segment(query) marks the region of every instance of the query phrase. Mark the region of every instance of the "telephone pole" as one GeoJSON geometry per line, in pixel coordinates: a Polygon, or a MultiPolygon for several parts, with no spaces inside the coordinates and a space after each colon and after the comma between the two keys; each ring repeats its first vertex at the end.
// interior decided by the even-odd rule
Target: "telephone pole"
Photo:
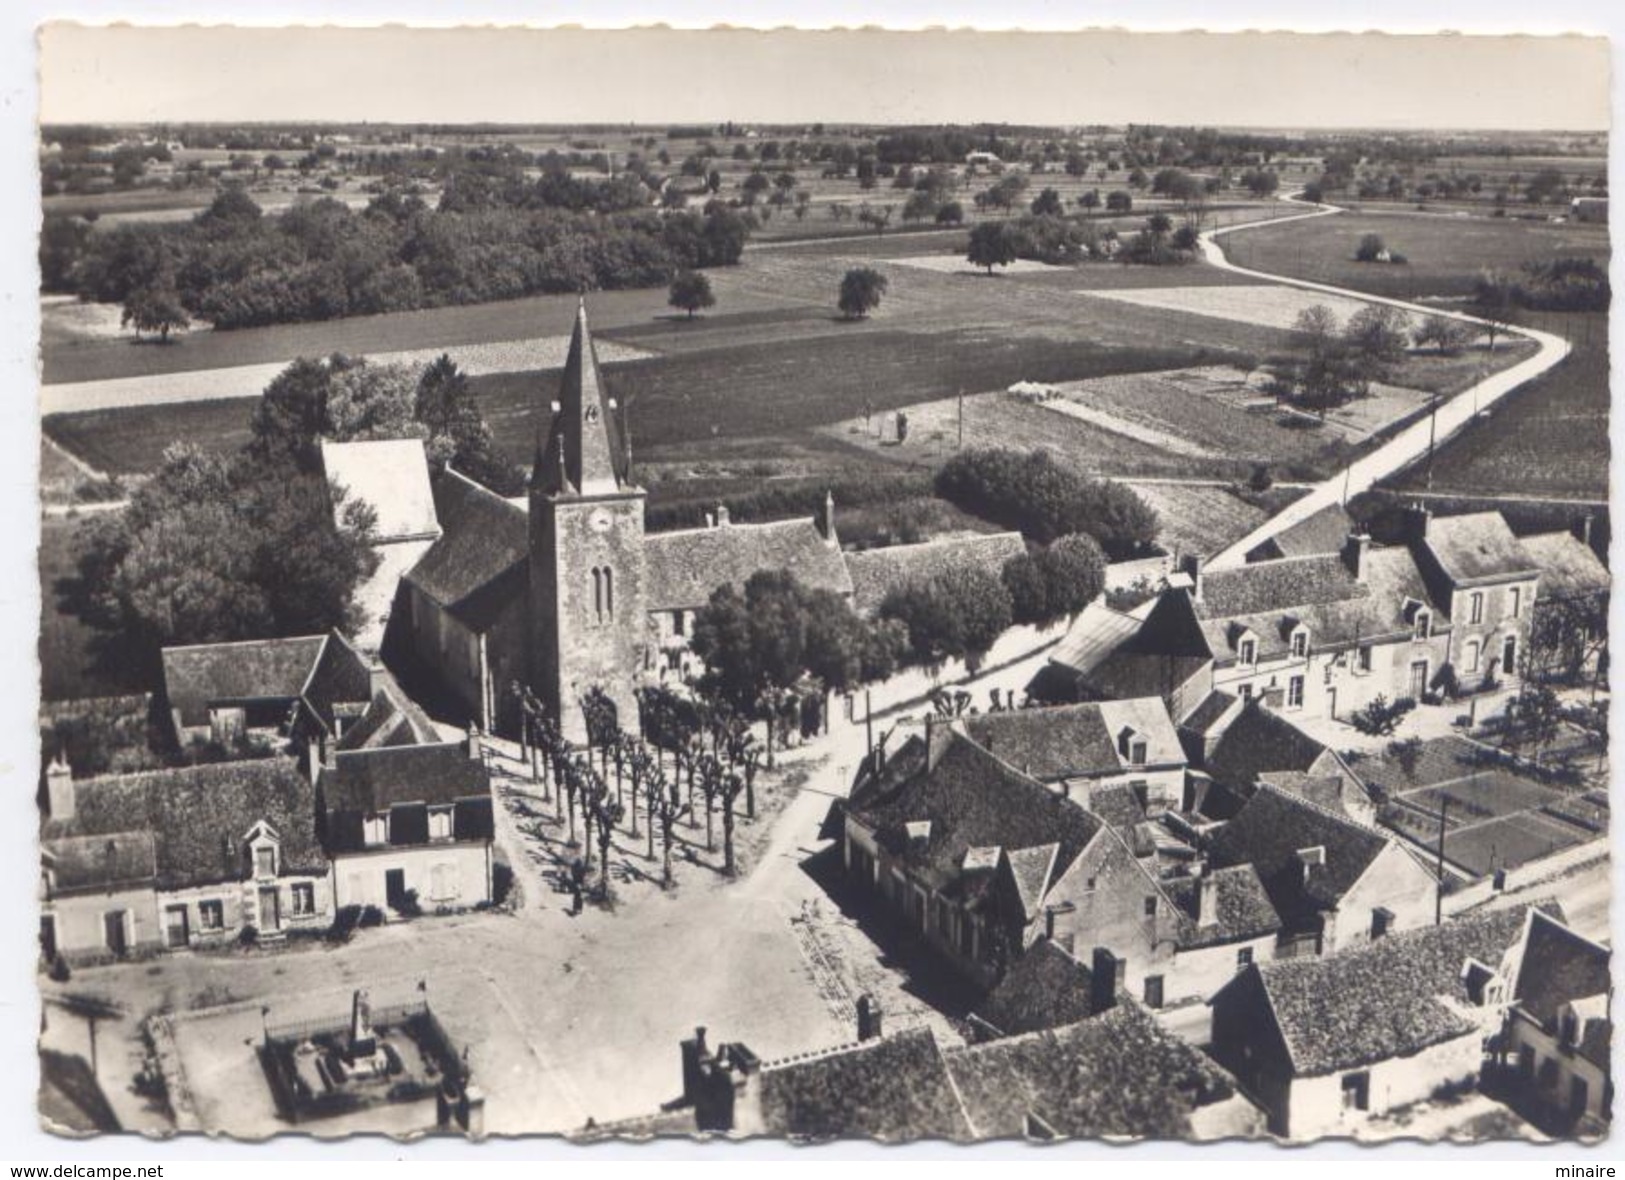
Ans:
{"type": "Polygon", "coordinates": [[[1435,925],[1442,925],[1442,908],[1444,892],[1446,816],[1450,796],[1441,792],[1441,800],[1439,818],[1439,832],[1437,854],[1436,906],[1435,925]]]}

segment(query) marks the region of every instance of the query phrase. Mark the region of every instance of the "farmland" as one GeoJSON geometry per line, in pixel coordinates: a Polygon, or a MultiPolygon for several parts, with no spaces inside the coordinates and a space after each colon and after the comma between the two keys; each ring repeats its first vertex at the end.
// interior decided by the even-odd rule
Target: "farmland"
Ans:
{"type": "Polygon", "coordinates": [[[1518,269],[1528,262],[1545,262],[1558,257],[1585,257],[1607,266],[1610,244],[1606,226],[1422,214],[1375,214],[1362,211],[1243,231],[1222,240],[1229,259],[1241,266],[1400,299],[1417,300],[1462,298],[1472,294],[1474,280],[1481,269],[1518,269]],[[1389,247],[1406,255],[1405,265],[1355,262],[1354,257],[1360,238],[1369,233],[1379,234],[1389,247]]]}

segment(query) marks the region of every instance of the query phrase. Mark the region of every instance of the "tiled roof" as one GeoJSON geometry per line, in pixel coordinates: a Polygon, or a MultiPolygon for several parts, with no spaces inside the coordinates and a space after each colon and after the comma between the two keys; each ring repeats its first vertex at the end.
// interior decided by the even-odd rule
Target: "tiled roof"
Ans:
{"type": "Polygon", "coordinates": [[[1592,549],[1568,531],[1523,536],[1519,541],[1530,562],[1541,570],[1539,592],[1541,599],[1564,598],[1607,592],[1611,586],[1611,578],[1608,570],[1592,549]]]}
{"type": "Polygon", "coordinates": [[[974,1012],[979,1019],[1001,1035],[1010,1036],[1063,1026],[1091,1015],[1091,974],[1088,967],[1047,937],[1037,941],[1013,962],[974,1012]]]}
{"type": "MultiPolygon", "coordinates": [[[[853,800],[848,811],[894,849],[904,864],[941,884],[957,878],[965,851],[974,848],[1017,850],[1059,844],[1053,872],[1062,874],[1100,829],[1100,822],[1080,808],[1023,774],[955,730],[936,735],[941,752],[929,770],[921,769],[893,786],[864,792],[853,800]],[[923,821],[930,824],[926,839],[908,839],[906,824],[923,821]]],[[[902,752],[914,766],[920,765],[906,746],[902,752]]],[[[923,752],[922,742],[913,751],[923,752]]]]}
{"type": "Polygon", "coordinates": [[[772,1136],[809,1139],[870,1138],[898,1142],[929,1138],[966,1139],[973,1133],[956,1094],[943,1057],[930,1030],[920,1027],[803,1059],[764,1065],[758,1079],[763,1130],[772,1136]]]}
{"type": "Polygon", "coordinates": [[[331,733],[334,727],[335,707],[346,705],[365,705],[372,695],[370,663],[341,635],[335,631],[328,636],[302,693],[306,705],[331,733]]]}
{"type": "Polygon", "coordinates": [[[1146,820],[1146,810],[1133,788],[1125,783],[1093,788],[1088,795],[1088,810],[1107,825],[1113,828],[1132,828],[1146,820]]]}
{"type": "Polygon", "coordinates": [[[156,877],[156,848],[153,836],[149,831],[129,831],[85,836],[75,836],[43,841],[42,850],[53,871],[54,888],[60,892],[94,889],[111,891],[149,883],[156,877]]]}
{"type": "Polygon", "coordinates": [[[1325,554],[1281,559],[1204,573],[1202,581],[1202,597],[1196,602],[1197,614],[1204,619],[1224,619],[1238,616],[1267,614],[1358,597],[1366,593],[1338,554],[1325,554]]]}
{"type": "Polygon", "coordinates": [[[1340,505],[1332,504],[1284,530],[1265,543],[1273,557],[1297,557],[1340,552],[1352,528],[1352,520],[1340,505]]]}
{"type": "Polygon", "coordinates": [[[1276,909],[1289,926],[1334,906],[1389,843],[1388,837],[1349,818],[1269,786],[1262,786],[1214,836],[1211,852],[1215,864],[1226,866],[1249,864],[1254,867],[1276,909]],[[1297,852],[1317,847],[1324,848],[1324,863],[1305,870],[1297,852]]]}
{"type": "Polygon", "coordinates": [[[1165,1030],[1132,1000],[1121,999],[1111,1010],[1060,1028],[1033,1032],[948,1051],[945,1056],[977,1138],[1010,1138],[1028,1134],[1031,1115],[1057,1136],[1068,1138],[1130,1137],[1178,1138],[1191,1135],[1190,1116],[1197,1108],[1234,1097],[1235,1081],[1201,1052],[1165,1030]]]}
{"type": "Polygon", "coordinates": [[[469,757],[464,744],[456,742],[337,752],[334,767],[324,770],[319,781],[328,810],[382,811],[401,803],[446,804],[461,799],[490,796],[490,777],[481,759],[469,757]]]}
{"type": "MultiPolygon", "coordinates": [[[[482,619],[489,619],[493,613],[478,593],[529,560],[528,511],[451,470],[435,483],[435,498],[442,533],[406,577],[431,599],[456,616],[471,610],[482,619]]],[[[523,585],[517,583],[513,593],[522,593],[523,585]]]]}
{"type": "Polygon", "coordinates": [[[1215,922],[1205,926],[1199,924],[1200,879],[1192,877],[1176,878],[1163,882],[1163,888],[1185,919],[1178,943],[1182,950],[1257,938],[1274,933],[1281,928],[1281,921],[1254,867],[1250,865],[1237,865],[1211,871],[1209,875],[1215,889],[1215,922]]]}
{"type": "Polygon", "coordinates": [[[401,688],[393,675],[380,669],[376,690],[359,718],[344,730],[337,744],[337,750],[346,751],[384,747],[438,743],[441,738],[431,719],[401,688]]]}
{"type": "Polygon", "coordinates": [[[383,542],[438,535],[440,531],[423,443],[419,438],[336,443],[324,441],[321,446],[322,463],[329,483],[346,491],[345,505],[358,502],[368,504],[376,514],[375,539],[383,542]]]}
{"type": "Polygon", "coordinates": [[[1023,919],[1029,922],[1036,918],[1045,895],[1059,846],[1050,844],[1018,849],[1004,849],[1002,853],[1004,864],[1014,886],[1015,895],[1021,907],[1023,919]]]}
{"type": "Polygon", "coordinates": [[[254,701],[295,700],[300,694],[326,639],[323,635],[165,648],[162,654],[165,694],[171,708],[179,712],[182,726],[206,725],[209,720],[209,706],[214,703],[244,703],[254,701]]]}
{"type": "Polygon", "coordinates": [[[648,535],[644,541],[647,570],[647,608],[652,611],[699,608],[705,606],[714,591],[729,584],[742,589],[753,573],[788,569],[804,587],[848,595],[853,586],[841,551],[829,545],[810,518],[772,522],[732,524],[648,535]]]}
{"type": "Polygon", "coordinates": [[[1091,672],[1122,644],[1139,631],[1142,621],[1099,603],[1090,603],[1080,612],[1050,655],[1050,661],[1084,674],[1091,672]]]}
{"type": "Polygon", "coordinates": [[[1027,550],[1019,532],[947,538],[916,544],[893,546],[845,554],[854,596],[854,607],[861,613],[875,613],[891,591],[929,579],[949,568],[976,566],[998,576],[1006,562],[1027,550]]]}
{"type": "MultiPolygon", "coordinates": [[[[1324,958],[1287,959],[1249,968],[1262,982],[1264,994],[1284,1038],[1297,1076],[1318,1076],[1415,1053],[1427,1046],[1477,1031],[1479,1026],[1438,997],[1467,1002],[1461,974],[1468,958],[1491,964],[1499,962],[1524,925],[1524,911],[1516,908],[1386,936],[1359,949],[1324,958]]],[[[1244,975],[1226,987],[1243,986],[1244,975]]]]}
{"type": "Polygon", "coordinates": [[[41,1047],[39,1051],[40,1079],[38,1106],[39,1114],[48,1127],[75,1133],[117,1133],[123,1129],[90,1065],[84,1058],[41,1047]]]}
{"type": "Polygon", "coordinates": [[[1207,771],[1217,780],[1244,791],[1252,787],[1261,774],[1284,771],[1308,772],[1327,751],[1327,747],[1256,700],[1249,703],[1227,727],[1210,756],[1207,771]]]}
{"type": "Polygon", "coordinates": [[[1219,690],[1213,690],[1179,724],[1179,728],[1201,736],[1206,736],[1210,730],[1228,720],[1241,698],[1219,690]]]}
{"type": "Polygon", "coordinates": [[[1130,701],[1097,702],[979,714],[963,719],[967,735],[1004,761],[1043,782],[1116,773],[1129,767],[1128,759],[1117,749],[1117,735],[1130,726],[1147,745],[1147,764],[1183,763],[1184,755],[1176,733],[1159,698],[1130,701]]]}
{"type": "Polygon", "coordinates": [[[1532,1016],[1543,1024],[1551,1022],[1562,1005],[1607,993],[1611,986],[1608,949],[1590,941],[1549,915],[1531,910],[1510,975],[1512,997],[1532,1016]]]}
{"type": "Polygon", "coordinates": [[[327,863],[316,837],[314,791],[290,758],[276,757],[78,780],[74,818],[47,822],[41,840],[138,832],[149,833],[154,841],[159,888],[171,889],[241,878],[243,842],[257,822],[267,822],[280,838],[283,872],[325,873],[327,863]]]}
{"type": "Polygon", "coordinates": [[[1538,567],[1524,550],[1500,513],[1489,511],[1430,520],[1423,544],[1449,578],[1459,584],[1471,581],[1537,573],[1538,567]]]}

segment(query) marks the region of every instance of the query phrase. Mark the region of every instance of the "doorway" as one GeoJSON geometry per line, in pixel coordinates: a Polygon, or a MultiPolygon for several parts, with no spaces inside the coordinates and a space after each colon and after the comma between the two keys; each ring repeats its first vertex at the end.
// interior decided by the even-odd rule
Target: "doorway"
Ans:
{"type": "Polygon", "coordinates": [[[278,890],[275,886],[260,887],[259,896],[260,933],[264,934],[278,932],[281,928],[280,899],[278,890]]]}
{"type": "Polygon", "coordinates": [[[168,906],[165,911],[165,944],[169,949],[183,948],[189,945],[189,928],[187,907],[184,905],[168,906]]]}
{"type": "Polygon", "coordinates": [[[105,912],[103,920],[104,938],[107,949],[117,956],[124,956],[128,950],[128,941],[126,933],[126,911],[122,910],[105,912]]]}
{"type": "Polygon", "coordinates": [[[41,952],[46,962],[54,962],[57,956],[58,950],[55,919],[53,914],[42,914],[40,920],[40,942],[41,952]]]}
{"type": "Polygon", "coordinates": [[[406,886],[404,869],[391,869],[386,871],[386,902],[389,907],[399,910],[404,903],[406,894],[406,886]]]}
{"type": "Polygon", "coordinates": [[[1412,700],[1420,702],[1426,693],[1429,665],[1427,660],[1421,660],[1412,663],[1410,669],[1409,694],[1412,700]]]}

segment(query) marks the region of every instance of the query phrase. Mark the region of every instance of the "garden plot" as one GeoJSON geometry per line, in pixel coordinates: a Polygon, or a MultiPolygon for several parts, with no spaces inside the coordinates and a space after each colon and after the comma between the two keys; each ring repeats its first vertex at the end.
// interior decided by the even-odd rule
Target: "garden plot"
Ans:
{"type": "Polygon", "coordinates": [[[1316,305],[1327,306],[1341,324],[1368,304],[1358,299],[1274,284],[1255,285],[1162,287],[1131,290],[1079,289],[1079,294],[1146,307],[1177,311],[1281,330],[1292,330],[1301,312],[1316,305]]]}
{"type": "Polygon", "coordinates": [[[1210,553],[1229,545],[1263,522],[1268,514],[1264,509],[1243,501],[1223,486],[1194,484],[1128,481],[1127,485],[1157,512],[1161,525],[1158,544],[1175,553],[1210,553]]]}

